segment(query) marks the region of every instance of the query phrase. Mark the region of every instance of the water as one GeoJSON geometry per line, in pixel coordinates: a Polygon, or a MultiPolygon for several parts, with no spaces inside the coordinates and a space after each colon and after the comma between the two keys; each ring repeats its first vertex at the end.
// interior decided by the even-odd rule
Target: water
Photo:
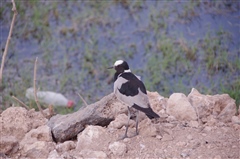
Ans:
{"type": "MultiPolygon", "coordinates": [[[[110,82],[114,72],[105,69],[114,63],[116,59],[124,59],[128,61],[132,71],[141,76],[149,90],[158,92],[167,97],[174,92],[188,93],[191,87],[195,87],[203,93],[221,93],[221,86],[230,85],[239,79],[239,67],[237,63],[240,56],[239,42],[240,28],[239,20],[240,14],[240,5],[238,1],[224,2],[211,2],[189,1],[183,2],[169,1],[150,1],[111,1],[48,1],[32,2],[22,1],[18,2],[19,11],[14,28],[10,46],[5,64],[4,75],[5,88],[3,92],[4,100],[9,100],[9,95],[13,94],[26,102],[23,91],[32,86],[34,60],[38,56],[38,86],[43,90],[57,91],[78,102],[78,108],[82,104],[75,92],[80,92],[89,104],[112,92],[113,83],[110,82]],[[182,51],[184,43],[189,48],[195,49],[195,60],[187,59],[186,52],[182,51]],[[207,49],[212,50],[217,46],[213,66],[207,62],[207,49]],[[224,52],[220,50],[226,50],[227,58],[217,61],[218,56],[224,56],[224,52]],[[170,44],[167,53],[162,48],[170,44]],[[210,45],[205,48],[201,46],[209,43],[204,41],[209,40],[210,45]],[[222,70],[219,65],[223,63],[222,70]],[[175,55],[177,60],[173,60],[175,55]]],[[[11,18],[11,4],[2,1],[1,6],[3,11],[0,22],[1,30],[0,46],[4,49],[11,18]]]]}

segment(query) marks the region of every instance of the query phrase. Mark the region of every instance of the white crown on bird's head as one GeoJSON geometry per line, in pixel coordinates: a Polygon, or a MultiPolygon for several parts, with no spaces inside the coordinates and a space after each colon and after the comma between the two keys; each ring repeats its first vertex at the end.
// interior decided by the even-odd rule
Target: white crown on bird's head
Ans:
{"type": "Polygon", "coordinates": [[[117,66],[123,64],[124,61],[122,60],[117,60],[114,64],[114,66],[117,66]]]}
{"type": "Polygon", "coordinates": [[[111,69],[114,68],[117,72],[121,71],[119,72],[131,72],[131,71],[127,62],[123,60],[118,60],[114,63],[115,64],[107,69],[111,69]]]}

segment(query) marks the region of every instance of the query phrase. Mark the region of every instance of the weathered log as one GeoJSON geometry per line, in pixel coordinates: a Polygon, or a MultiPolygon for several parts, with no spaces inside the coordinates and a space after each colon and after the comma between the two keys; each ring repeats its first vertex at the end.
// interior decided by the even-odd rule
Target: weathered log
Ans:
{"type": "Polygon", "coordinates": [[[48,125],[51,129],[53,136],[57,142],[63,142],[69,139],[76,137],[78,133],[79,133],[84,130],[84,128],[88,125],[96,125],[107,126],[114,118],[118,113],[123,112],[127,110],[127,107],[120,103],[119,102],[116,98],[113,93],[104,97],[99,101],[88,106],[78,111],[71,114],[63,115],[59,115],[54,116],[49,120],[48,125]]]}

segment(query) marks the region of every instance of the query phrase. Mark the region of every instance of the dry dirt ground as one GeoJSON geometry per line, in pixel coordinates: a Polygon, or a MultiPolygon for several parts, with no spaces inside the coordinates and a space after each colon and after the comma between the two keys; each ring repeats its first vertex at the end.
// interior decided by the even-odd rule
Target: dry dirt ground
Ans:
{"type": "MultiPolygon", "coordinates": [[[[136,157],[141,158],[175,158],[208,159],[212,158],[217,159],[224,159],[231,158],[238,159],[240,155],[240,131],[238,126],[237,131],[232,124],[227,125],[222,123],[217,126],[210,127],[208,126],[204,127],[194,128],[187,126],[183,123],[179,123],[174,127],[170,124],[163,124],[162,131],[160,134],[155,137],[152,137],[145,133],[140,130],[140,135],[132,138],[123,140],[123,141],[127,146],[127,153],[123,157],[129,158],[127,157],[134,158],[136,157]]],[[[113,140],[117,138],[123,134],[124,130],[116,131],[113,140]]],[[[134,128],[130,131],[134,132],[134,128]]]]}
{"type": "MultiPolygon", "coordinates": [[[[62,143],[55,143],[52,137],[51,130],[47,125],[48,120],[43,118],[40,113],[33,110],[29,110],[19,107],[12,107],[2,112],[0,117],[1,121],[1,131],[0,154],[0,158],[13,158],[20,159],[24,158],[28,159],[32,158],[65,159],[92,158],[147,158],[170,159],[179,159],[183,158],[188,159],[240,159],[240,122],[239,124],[240,115],[234,116],[234,120],[224,121],[219,120],[210,114],[207,118],[206,122],[202,122],[197,120],[188,120],[190,121],[179,120],[168,114],[162,109],[157,109],[152,102],[153,107],[161,116],[166,117],[159,121],[152,121],[142,114],[140,114],[139,135],[131,138],[127,138],[123,140],[117,140],[124,134],[127,115],[124,113],[118,115],[108,126],[104,127],[93,125],[88,125],[77,137],[62,143]]],[[[131,119],[128,133],[130,137],[135,131],[135,121],[131,119]]]]}

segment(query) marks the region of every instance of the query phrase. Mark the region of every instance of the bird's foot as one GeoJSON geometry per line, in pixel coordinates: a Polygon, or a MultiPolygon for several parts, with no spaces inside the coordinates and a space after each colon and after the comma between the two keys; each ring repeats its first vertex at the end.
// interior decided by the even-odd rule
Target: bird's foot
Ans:
{"type": "Polygon", "coordinates": [[[129,138],[126,134],[125,134],[125,135],[121,137],[116,141],[124,140],[122,139],[129,138]]]}
{"type": "Polygon", "coordinates": [[[132,138],[140,134],[137,132],[136,133],[129,137],[130,138],[132,138]]]}

